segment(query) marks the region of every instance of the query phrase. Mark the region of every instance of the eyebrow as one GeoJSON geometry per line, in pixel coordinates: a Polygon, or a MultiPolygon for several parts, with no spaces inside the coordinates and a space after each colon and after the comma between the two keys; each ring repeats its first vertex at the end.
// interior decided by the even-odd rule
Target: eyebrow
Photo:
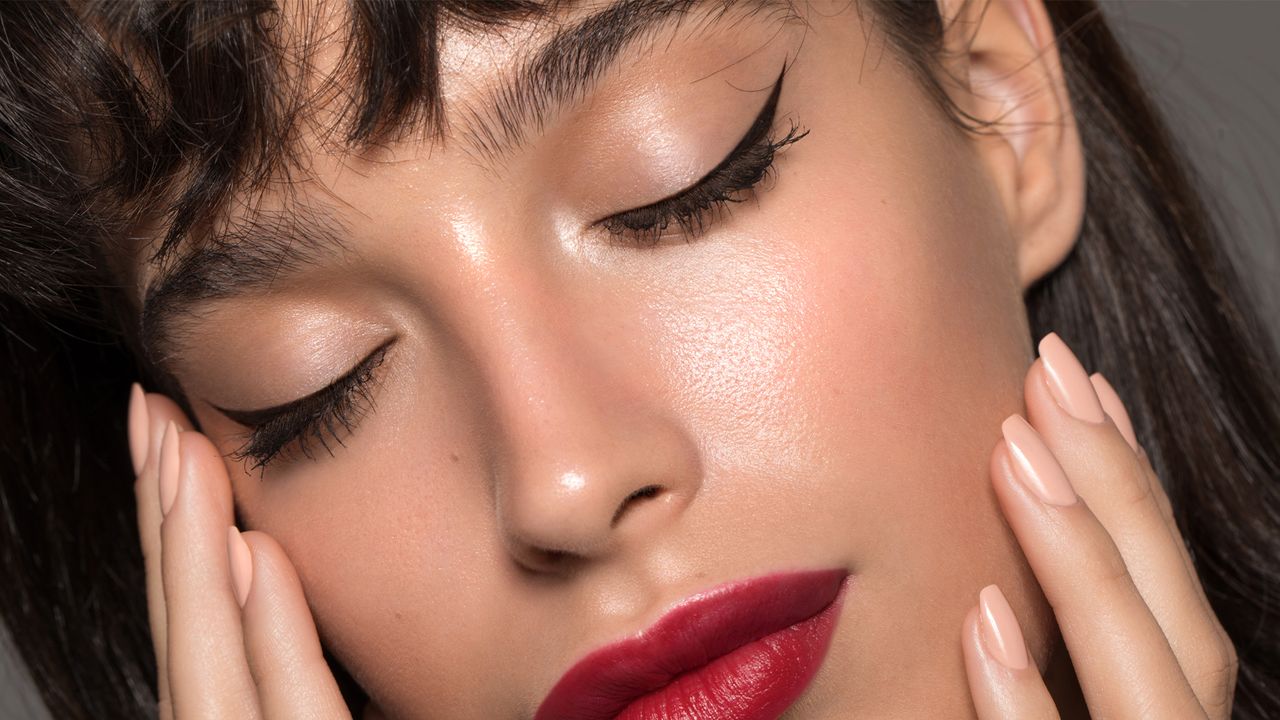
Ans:
{"type": "MultiPolygon", "coordinates": [[[[597,11],[558,29],[480,108],[462,108],[466,121],[462,134],[476,154],[492,163],[526,143],[531,129],[541,133],[553,112],[588,96],[608,68],[637,42],[702,7],[720,5],[707,19],[708,26],[724,20],[736,9],[744,19],[765,17],[779,23],[800,20],[792,0],[617,0],[597,11]]],[[[312,203],[291,210],[256,210],[221,231],[208,234],[196,249],[176,259],[172,267],[165,269],[145,292],[140,315],[141,347],[149,359],[163,366],[188,339],[190,328],[181,322],[200,303],[247,294],[266,292],[287,276],[346,252],[348,232],[330,206],[312,203]]]]}
{"type": "Polygon", "coordinates": [[[266,292],[286,277],[347,252],[348,229],[327,204],[300,204],[284,210],[260,209],[223,230],[178,259],[145,293],[140,320],[140,334],[143,351],[153,361],[163,365],[179,345],[185,344],[188,327],[178,320],[190,318],[192,309],[200,303],[241,295],[266,292]]]}
{"type": "Polygon", "coordinates": [[[522,63],[514,78],[478,108],[465,108],[470,116],[463,131],[473,150],[487,161],[493,162],[522,145],[530,128],[542,130],[552,112],[583,98],[625,51],[642,39],[650,37],[673,21],[680,21],[699,9],[719,5],[705,20],[706,26],[712,26],[730,17],[768,19],[778,23],[802,20],[794,8],[794,0],[618,0],[566,27],[562,27],[528,60],[522,63]]]}

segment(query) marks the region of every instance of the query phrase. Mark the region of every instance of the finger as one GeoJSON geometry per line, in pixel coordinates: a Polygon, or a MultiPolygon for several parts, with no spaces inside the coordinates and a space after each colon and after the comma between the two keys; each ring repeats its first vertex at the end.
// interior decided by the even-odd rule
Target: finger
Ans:
{"type": "Polygon", "coordinates": [[[1038,433],[1018,415],[1010,416],[1002,426],[1004,436],[992,454],[991,473],[998,502],[1055,614],[1091,714],[1096,717],[1204,717],[1201,708],[1164,633],[1135,586],[1117,546],[1085,502],[1077,496],[1068,477],[1038,433]]]}
{"type": "Polygon", "coordinates": [[[1158,623],[1202,706],[1214,717],[1222,715],[1232,691],[1226,682],[1232,661],[1230,646],[1205,596],[1179,533],[1157,497],[1164,492],[1115,423],[1096,415],[1101,422],[1091,422],[1086,411],[1078,416],[1065,408],[1101,407],[1101,401],[1078,359],[1055,333],[1041,341],[1041,357],[1028,372],[1025,385],[1028,416],[1082,497],[1113,540],[1138,591],[1158,623]]]}
{"type": "Polygon", "coordinates": [[[994,584],[981,590],[978,606],[970,610],[963,623],[962,642],[966,672],[975,709],[980,720],[1003,720],[1014,718],[1034,720],[1059,718],[1059,714],[1036,666],[1030,660],[1018,622],[1004,596],[994,584]]]}
{"type": "MultiPolygon", "coordinates": [[[[1092,373],[1090,380],[1107,415],[1119,429],[1136,453],[1150,492],[1156,501],[1172,542],[1178,551],[1189,578],[1198,578],[1194,565],[1174,519],[1170,502],[1162,484],[1150,464],[1145,452],[1141,451],[1132,430],[1132,425],[1124,405],[1118,394],[1101,373],[1092,373]]],[[[1195,585],[1203,601],[1207,604],[1202,588],[1197,581],[1195,585]]]]}
{"type": "MultiPolygon", "coordinates": [[[[1218,640],[1217,646],[1223,651],[1226,658],[1220,661],[1226,665],[1227,682],[1214,683],[1210,680],[1203,683],[1191,682],[1202,703],[1215,717],[1230,717],[1233,693],[1235,687],[1238,662],[1234,645],[1208,600],[1187,546],[1182,536],[1172,510],[1172,505],[1164,486],[1152,465],[1148,455],[1141,445],[1137,445],[1136,450],[1139,461],[1148,480],[1151,491],[1156,500],[1170,535],[1171,541],[1176,547],[1188,575],[1192,580],[1205,613],[1209,616],[1218,640]],[[1219,687],[1224,697],[1220,699],[1212,698],[1213,691],[1200,685],[1210,685],[1219,687]]],[[[1101,373],[1094,373],[1090,378],[1108,415],[1123,430],[1125,425],[1131,426],[1125,406],[1118,394],[1101,373]]],[[[1210,670],[1205,677],[1212,677],[1214,671],[1210,670]]],[[[1180,646],[1175,646],[1176,654],[1180,646]]]]}
{"type": "Polygon", "coordinates": [[[1117,392],[1110,383],[1101,373],[1094,372],[1089,379],[1106,414],[1124,437],[1137,456],[1151,483],[1151,489],[1164,516],[1167,524],[1175,531],[1177,527],[1173,517],[1171,504],[1161,482],[1150,464],[1146,454],[1138,442],[1129,416],[1124,403],[1117,392]]]}
{"type": "Polygon", "coordinates": [[[1119,395],[1102,374],[1096,372],[1089,376],[1089,380],[1101,405],[1102,409],[1136,454],[1139,447],[1131,420],[1119,395]]]}
{"type": "Polygon", "coordinates": [[[1153,488],[1162,510],[1171,527],[1178,527],[1174,516],[1172,506],[1166,490],[1153,466],[1145,449],[1140,444],[1137,453],[1140,461],[1149,476],[1154,479],[1153,488]]]}
{"type": "Polygon", "coordinates": [[[238,593],[244,600],[243,616],[245,644],[250,668],[257,685],[262,709],[266,718],[304,717],[318,719],[350,719],[350,713],[329,667],[325,661],[315,624],[296,572],[279,544],[265,533],[249,531],[242,534],[230,527],[229,543],[238,593]]]}
{"type": "Polygon", "coordinates": [[[158,394],[145,394],[136,382],[131,391],[128,423],[131,454],[136,474],[134,486],[140,542],[144,561],[149,621],[157,666],[157,702],[161,720],[172,719],[167,672],[167,632],[161,561],[160,527],[162,515],[160,506],[158,484],[159,452],[165,428],[171,420],[180,429],[189,429],[191,425],[180,408],[168,398],[158,394]]]}
{"type": "MultiPolygon", "coordinates": [[[[1173,515],[1171,502],[1163,485],[1151,464],[1148,455],[1137,442],[1132,428],[1132,424],[1122,399],[1103,375],[1095,372],[1089,378],[1106,413],[1118,427],[1136,453],[1148,483],[1149,489],[1156,501],[1170,536],[1170,541],[1177,550],[1188,578],[1190,578],[1205,612],[1211,619],[1221,646],[1227,648],[1230,658],[1227,663],[1231,666],[1231,680],[1226,685],[1232,689],[1235,685],[1234,675],[1235,669],[1234,648],[1206,596],[1193,561],[1173,515]]],[[[1207,700],[1206,694],[1197,689],[1197,694],[1203,704],[1213,705],[1212,700],[1207,700]]],[[[1157,614],[1157,619],[1164,628],[1166,621],[1157,614]]],[[[1229,703],[1222,715],[1229,716],[1229,703]]],[[[1175,654],[1180,646],[1174,645],[1175,654]]]]}
{"type": "Polygon", "coordinates": [[[163,581],[168,623],[168,674],[174,714],[178,718],[255,718],[260,716],[254,684],[246,661],[239,608],[230,580],[227,550],[227,527],[232,524],[231,493],[223,461],[210,441],[198,432],[178,433],[172,424],[167,430],[161,453],[161,510],[168,506],[161,527],[163,581]]]}

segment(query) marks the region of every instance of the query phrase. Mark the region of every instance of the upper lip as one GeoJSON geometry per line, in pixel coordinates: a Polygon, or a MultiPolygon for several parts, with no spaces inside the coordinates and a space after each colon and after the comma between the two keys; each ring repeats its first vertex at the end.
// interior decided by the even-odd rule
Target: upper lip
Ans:
{"type": "Polygon", "coordinates": [[[835,600],[849,571],[840,568],[773,574],[721,585],[680,602],[645,631],[591,652],[572,666],[558,681],[539,707],[534,720],[602,720],[615,717],[637,698],[662,688],[681,674],[702,667],[744,645],[817,615],[835,600]]]}

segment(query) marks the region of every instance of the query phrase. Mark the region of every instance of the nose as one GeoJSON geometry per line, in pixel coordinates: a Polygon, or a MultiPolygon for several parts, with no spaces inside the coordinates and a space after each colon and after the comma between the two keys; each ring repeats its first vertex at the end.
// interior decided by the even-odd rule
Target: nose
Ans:
{"type": "Polygon", "coordinates": [[[524,287],[529,296],[503,302],[497,342],[487,347],[484,365],[497,443],[491,464],[497,521],[508,553],[527,569],[544,572],[567,568],[575,560],[600,558],[641,542],[675,521],[700,488],[700,460],[696,444],[660,392],[660,364],[644,362],[646,343],[624,329],[626,311],[612,312],[608,301],[577,301],[544,285],[530,287],[527,275],[506,285],[508,293],[524,287]]]}
{"type": "Polygon", "coordinates": [[[574,389],[561,387],[530,400],[517,430],[508,424],[508,449],[498,467],[496,510],[508,552],[527,569],[546,571],[565,566],[571,559],[598,559],[622,550],[625,544],[638,545],[670,524],[693,497],[697,483],[693,464],[684,460],[691,455],[681,437],[656,419],[650,420],[601,407],[583,395],[570,396],[574,389]]]}

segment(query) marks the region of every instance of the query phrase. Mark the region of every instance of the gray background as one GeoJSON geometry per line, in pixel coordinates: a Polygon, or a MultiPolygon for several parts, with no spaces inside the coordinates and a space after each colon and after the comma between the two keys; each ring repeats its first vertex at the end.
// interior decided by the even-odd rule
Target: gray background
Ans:
{"type": "Polygon", "coordinates": [[[1103,2],[1114,28],[1134,56],[1150,90],[1187,148],[1207,192],[1219,205],[1226,230],[1241,265],[1280,348],[1280,140],[1280,52],[1274,38],[1280,26],[1280,2],[1257,0],[1251,2],[1144,0],[1103,2]]]}
{"type": "MultiPolygon", "coordinates": [[[[1280,165],[1280,148],[1275,127],[1280,126],[1280,52],[1273,43],[1280,20],[1280,1],[1229,2],[1156,0],[1105,0],[1104,7],[1121,39],[1132,51],[1154,94],[1169,116],[1176,132],[1184,139],[1207,188],[1216,193],[1230,232],[1238,239],[1237,252],[1276,336],[1280,340],[1280,165]]],[[[0,637],[0,718],[47,718],[35,700],[24,670],[14,662],[5,637],[0,637]]]]}

